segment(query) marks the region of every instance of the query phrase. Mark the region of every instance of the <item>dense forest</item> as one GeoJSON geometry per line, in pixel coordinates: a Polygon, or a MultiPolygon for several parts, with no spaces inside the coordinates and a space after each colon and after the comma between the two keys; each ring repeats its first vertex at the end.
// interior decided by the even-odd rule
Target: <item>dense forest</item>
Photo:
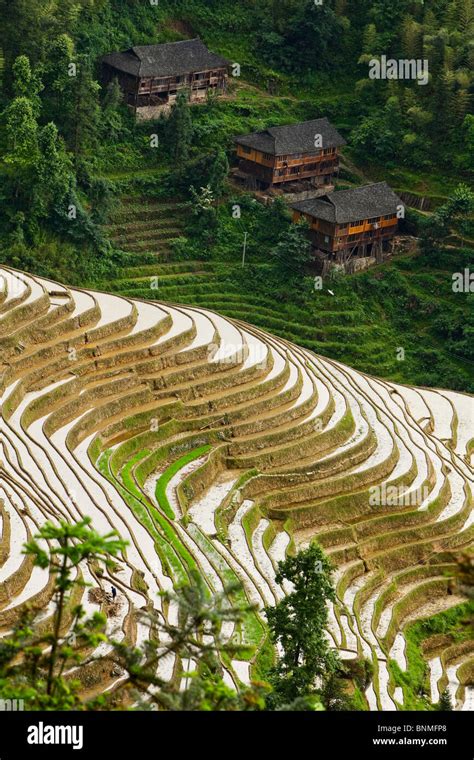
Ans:
{"type": "MultiPolygon", "coordinates": [[[[452,294],[451,275],[469,266],[474,235],[469,175],[474,167],[473,64],[474,3],[470,0],[399,0],[327,0],[319,5],[310,0],[45,0],[0,0],[0,252],[5,263],[76,284],[103,285],[128,279],[131,257],[111,241],[105,226],[125,194],[141,193],[151,198],[175,198],[191,203],[195,212],[175,246],[173,263],[199,258],[211,265],[224,291],[249,296],[257,282],[264,305],[255,310],[255,322],[278,332],[277,324],[264,318],[277,294],[281,297],[283,322],[308,326],[319,318],[310,276],[288,293],[288,270],[278,265],[278,251],[293,250],[296,262],[299,244],[282,209],[256,209],[251,198],[242,196],[239,201],[246,212],[245,229],[252,232],[247,273],[237,271],[243,227],[229,224],[233,190],[225,182],[235,134],[324,115],[330,118],[348,141],[341,183],[385,179],[409,201],[407,230],[421,239],[418,254],[395,261],[385,270],[353,277],[338,283],[339,304],[352,303],[349,324],[366,326],[366,352],[358,352],[353,333],[341,331],[326,344],[326,351],[360,367],[401,380],[469,389],[474,330],[471,293],[452,294]],[[153,124],[135,124],[114,82],[107,89],[100,86],[100,57],[106,53],[139,44],[178,40],[198,35],[213,49],[239,65],[228,98],[176,113],[153,124]],[[428,82],[369,78],[369,61],[380,56],[428,60],[428,82]],[[381,343],[393,346],[393,357],[378,363],[372,333],[381,323],[381,343]],[[393,358],[396,346],[412,346],[411,355],[403,367],[393,358]],[[211,214],[198,188],[212,190],[211,214]],[[159,149],[154,148],[149,133],[157,134],[159,149]]],[[[284,335],[325,352],[323,330],[314,336],[296,329],[284,335]]],[[[153,266],[153,257],[145,257],[137,264],[153,266]]],[[[197,288],[187,298],[196,301],[197,288]]],[[[179,290],[169,295],[180,301],[179,290]]]]}

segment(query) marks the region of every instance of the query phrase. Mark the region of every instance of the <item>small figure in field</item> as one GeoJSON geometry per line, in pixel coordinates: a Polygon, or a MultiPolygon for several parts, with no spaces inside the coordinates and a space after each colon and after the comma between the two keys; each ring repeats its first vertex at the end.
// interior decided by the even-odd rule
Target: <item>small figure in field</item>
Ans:
{"type": "Polygon", "coordinates": [[[112,584],[111,589],[112,601],[115,601],[117,596],[117,589],[112,584]]]}

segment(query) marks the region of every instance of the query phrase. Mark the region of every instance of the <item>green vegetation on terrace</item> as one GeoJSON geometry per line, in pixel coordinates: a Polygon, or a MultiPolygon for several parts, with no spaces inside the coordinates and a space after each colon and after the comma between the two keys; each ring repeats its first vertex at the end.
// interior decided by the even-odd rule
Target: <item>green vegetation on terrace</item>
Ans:
{"type": "Polygon", "coordinates": [[[211,445],[206,445],[189,452],[178,460],[171,464],[159,478],[156,483],[155,492],[156,501],[170,519],[175,520],[175,514],[169,501],[166,491],[168,484],[175,475],[188,464],[208,453],[211,449],[211,445]]]}
{"type": "MultiPolygon", "coordinates": [[[[239,659],[253,659],[256,650],[257,654],[255,666],[258,670],[261,657],[265,658],[262,646],[265,640],[265,630],[264,625],[255,611],[249,611],[234,633],[233,640],[236,645],[243,648],[239,654],[239,659]]],[[[225,585],[232,586],[239,584],[239,579],[237,575],[211,541],[192,521],[188,526],[187,530],[198,546],[203,552],[225,585]]],[[[236,600],[243,605],[247,602],[246,596],[243,589],[239,589],[235,595],[236,600]]]]}
{"type": "MultiPolygon", "coordinates": [[[[112,451],[105,451],[100,457],[97,464],[100,471],[117,489],[134,514],[150,534],[155,542],[157,552],[165,566],[167,573],[175,583],[185,583],[198,568],[196,562],[178,535],[170,520],[172,511],[165,493],[166,485],[174,474],[188,463],[208,452],[211,446],[203,446],[190,452],[171,465],[162,475],[168,478],[162,490],[169,508],[169,513],[163,508],[163,499],[158,500],[167,516],[163,515],[146,497],[137,484],[134,475],[135,468],[151,453],[148,449],[136,453],[121,469],[117,479],[113,474],[109,464],[112,451]]],[[[259,663],[260,651],[265,639],[264,626],[255,611],[247,611],[234,636],[235,644],[242,648],[237,655],[241,659],[254,659],[255,652],[259,663]]],[[[188,532],[198,548],[203,552],[221,579],[224,586],[238,586],[240,582],[238,576],[210,541],[195,524],[188,525],[188,532]]],[[[237,589],[232,596],[232,601],[243,606],[247,603],[244,589],[237,589]]]]}
{"type": "Polygon", "coordinates": [[[432,709],[429,699],[430,689],[429,669],[423,656],[422,647],[423,643],[432,636],[443,634],[446,638],[443,645],[444,650],[450,645],[474,639],[474,602],[472,600],[425,619],[410,624],[405,628],[407,671],[402,671],[394,660],[389,660],[388,665],[391,676],[396,686],[401,686],[404,694],[404,710],[420,710],[432,709]]]}
{"type": "Polygon", "coordinates": [[[171,526],[155,507],[149,503],[145,504],[143,495],[136,485],[130,474],[131,469],[138,463],[144,454],[140,453],[126,465],[123,477],[124,486],[113,475],[109,466],[109,462],[112,451],[107,451],[102,454],[97,464],[100,472],[116,487],[120,494],[135,516],[150,534],[155,542],[157,553],[164,565],[165,571],[176,583],[186,582],[188,578],[188,568],[196,569],[195,563],[171,526]]]}

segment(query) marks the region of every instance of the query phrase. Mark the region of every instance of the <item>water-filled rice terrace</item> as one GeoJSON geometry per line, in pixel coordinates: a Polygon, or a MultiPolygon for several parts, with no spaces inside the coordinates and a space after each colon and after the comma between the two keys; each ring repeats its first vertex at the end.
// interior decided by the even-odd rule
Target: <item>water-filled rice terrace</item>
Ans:
{"type": "MultiPolygon", "coordinates": [[[[474,533],[472,502],[473,397],[449,391],[409,388],[368,376],[239,321],[225,318],[209,310],[82,290],[4,268],[0,270],[0,636],[10,631],[27,605],[38,607],[38,620],[46,627],[54,612],[53,578],[22,553],[22,546],[46,520],[89,518],[101,534],[116,529],[129,545],[114,569],[100,574],[92,563],[81,571],[88,583],[106,590],[114,584],[120,599],[108,617],[108,630],[117,638],[140,644],[148,633],[135,612],[149,604],[171,617],[176,611],[162,602],[159,593],[199,572],[211,593],[240,580],[243,597],[256,606],[242,625],[228,624],[223,637],[242,645],[241,655],[223,663],[227,683],[238,686],[261,674],[262,662],[272,658],[262,610],[290,590],[275,583],[276,564],[288,554],[316,539],[333,562],[337,602],[330,607],[328,637],[343,659],[366,658],[373,662],[374,678],[364,695],[368,710],[406,708],[403,680],[395,682],[392,664],[403,674],[409,667],[405,631],[409,625],[467,601],[454,577],[454,554],[471,545],[474,533]]],[[[474,642],[465,639],[427,657],[432,701],[447,687],[458,709],[472,708],[474,642]]],[[[121,678],[109,670],[102,671],[97,685],[84,678],[84,688],[111,689],[121,678]]],[[[192,664],[167,659],[161,675],[171,680],[192,664]]],[[[81,588],[82,602],[88,614],[100,609],[95,598],[81,588]]]]}

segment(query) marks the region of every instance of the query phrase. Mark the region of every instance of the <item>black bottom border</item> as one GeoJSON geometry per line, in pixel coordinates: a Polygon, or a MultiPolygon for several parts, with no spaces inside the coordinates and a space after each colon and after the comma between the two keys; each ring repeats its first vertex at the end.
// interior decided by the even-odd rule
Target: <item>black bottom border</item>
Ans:
{"type": "Polygon", "coordinates": [[[457,760],[473,760],[473,714],[468,712],[443,712],[305,713],[283,712],[262,713],[104,712],[0,712],[0,760],[15,760],[26,757],[49,758],[94,758],[106,754],[113,760],[136,760],[137,751],[145,756],[152,750],[155,756],[172,749],[181,756],[185,753],[224,751],[241,752],[244,757],[257,752],[278,752],[278,756],[292,747],[294,753],[309,752],[317,757],[321,752],[358,753],[365,757],[401,757],[438,758],[447,757],[457,760]],[[76,744],[76,749],[70,744],[50,744],[49,738],[59,740],[68,739],[76,744]],[[29,743],[36,740],[44,743],[29,743]]]}

